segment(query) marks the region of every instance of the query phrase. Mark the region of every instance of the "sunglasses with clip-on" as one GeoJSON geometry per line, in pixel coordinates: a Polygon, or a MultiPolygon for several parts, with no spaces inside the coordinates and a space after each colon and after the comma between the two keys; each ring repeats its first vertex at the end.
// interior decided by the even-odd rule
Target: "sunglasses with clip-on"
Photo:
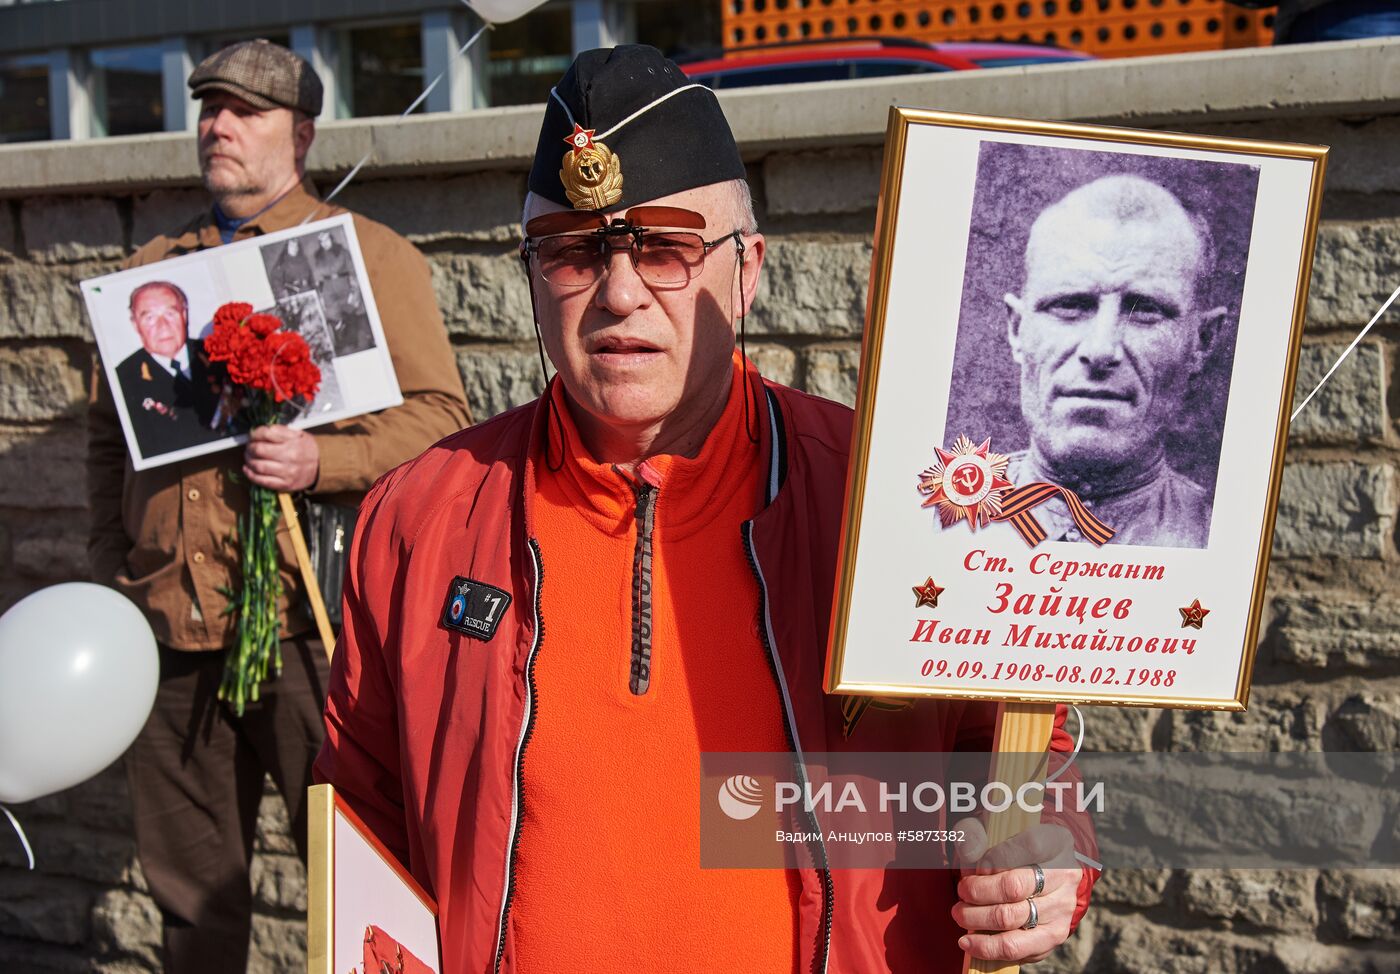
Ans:
{"type": "Polygon", "coordinates": [[[638,275],[649,285],[668,286],[686,285],[702,265],[708,252],[733,238],[741,255],[744,247],[741,231],[737,229],[711,242],[695,231],[706,228],[704,215],[684,208],[665,206],[636,206],[613,220],[596,211],[564,211],[537,216],[527,223],[520,256],[527,266],[536,266],[545,282],[558,287],[586,287],[599,281],[615,250],[625,248],[638,275]]]}

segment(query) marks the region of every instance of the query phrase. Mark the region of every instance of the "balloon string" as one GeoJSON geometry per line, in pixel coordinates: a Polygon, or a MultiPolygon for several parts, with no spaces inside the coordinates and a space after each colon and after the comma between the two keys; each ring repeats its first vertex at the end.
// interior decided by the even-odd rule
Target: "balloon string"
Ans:
{"type": "MultiPolygon", "coordinates": [[[[486,31],[493,29],[493,24],[487,21],[460,47],[449,63],[397,118],[401,120],[413,112],[428,96],[447,74],[453,63],[464,55],[486,31]]],[[[372,147],[354,166],[331,192],[324,197],[321,204],[327,204],[332,200],[347,186],[374,154],[372,147]]],[[[302,224],[309,222],[317,212],[319,206],[303,219],[302,224]]]]}
{"type": "Polygon", "coordinates": [[[1397,287],[1366,326],[1356,337],[1304,400],[1294,411],[1290,418],[1290,422],[1295,419],[1316,395],[1359,344],[1400,295],[1400,287],[1397,287]]]}
{"type": "Polygon", "coordinates": [[[0,805],[0,811],[3,811],[6,816],[18,835],[27,857],[29,870],[33,871],[35,868],[35,858],[30,844],[24,831],[19,822],[6,806],[0,805]]]}

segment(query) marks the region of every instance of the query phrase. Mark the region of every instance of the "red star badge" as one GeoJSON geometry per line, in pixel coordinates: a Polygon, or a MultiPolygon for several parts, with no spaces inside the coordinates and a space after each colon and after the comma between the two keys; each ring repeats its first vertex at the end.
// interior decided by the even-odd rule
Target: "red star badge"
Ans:
{"type": "Polygon", "coordinates": [[[584,129],[575,122],[573,132],[563,139],[573,150],[580,151],[593,146],[593,138],[597,129],[584,129]]]}
{"type": "Polygon", "coordinates": [[[1206,609],[1201,606],[1199,599],[1195,599],[1191,605],[1179,609],[1182,617],[1182,628],[1191,627],[1199,630],[1203,628],[1203,621],[1211,610],[1206,609]]]}
{"type": "Polygon", "coordinates": [[[946,590],[935,585],[933,580],[930,576],[922,586],[913,586],[912,590],[916,596],[915,608],[926,606],[936,608],[938,604],[938,598],[946,590]]]}

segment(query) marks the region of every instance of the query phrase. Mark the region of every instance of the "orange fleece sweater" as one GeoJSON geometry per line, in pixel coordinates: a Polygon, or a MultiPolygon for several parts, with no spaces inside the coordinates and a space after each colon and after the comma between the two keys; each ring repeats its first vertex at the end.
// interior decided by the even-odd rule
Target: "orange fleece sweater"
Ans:
{"type": "MultiPolygon", "coordinates": [[[[761,507],[762,459],[745,432],[738,356],[727,409],[696,457],[654,456],[641,464],[634,479],[587,455],[556,383],[554,406],[562,418],[564,466],[556,472],[540,461],[534,520],[541,551],[544,636],[536,660],[537,712],[523,763],[523,813],[512,915],[516,968],[521,974],[720,971],[792,972],[796,964],[797,874],[791,870],[701,869],[697,791],[702,751],[786,751],[777,687],[758,632],[758,586],[743,549],[740,526],[761,507]],[[650,586],[633,573],[644,559],[637,532],[651,520],[650,586]],[[634,616],[650,637],[650,656],[635,637],[634,616]]],[[[558,430],[551,427],[551,456],[560,456],[558,430]]]]}

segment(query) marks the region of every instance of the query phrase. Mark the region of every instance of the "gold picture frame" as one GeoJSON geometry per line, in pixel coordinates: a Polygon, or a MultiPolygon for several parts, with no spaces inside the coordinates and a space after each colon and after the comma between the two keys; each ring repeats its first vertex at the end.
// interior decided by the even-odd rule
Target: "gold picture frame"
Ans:
{"type": "MultiPolygon", "coordinates": [[[[1264,598],[1264,589],[1283,468],[1283,458],[1300,347],[1327,152],[1323,147],[1077,124],[988,117],[895,107],[890,110],[876,228],[866,327],[862,348],[853,440],[826,667],[827,692],[875,697],[916,697],[1082,703],[1198,709],[1242,710],[1246,708],[1264,598]],[[910,570],[918,555],[907,552],[911,519],[900,505],[909,504],[912,482],[898,483],[904,468],[891,460],[899,449],[908,454],[909,427],[894,405],[917,398],[936,407],[942,380],[933,381],[932,394],[909,378],[922,362],[934,363],[927,371],[953,370],[947,355],[925,354],[931,346],[904,345],[888,356],[891,334],[905,335],[922,327],[912,309],[927,295],[935,321],[960,308],[947,290],[925,280],[925,267],[937,269],[953,262],[934,257],[955,255],[955,242],[929,245],[926,264],[900,263],[905,252],[940,234],[956,239],[965,218],[970,236],[974,230],[977,165],[967,166],[989,144],[1041,147],[1047,150],[1072,149],[1214,165],[1236,162],[1258,173],[1244,264],[1240,271],[1240,298],[1225,391],[1227,398],[1240,378],[1240,348],[1269,347],[1267,387],[1271,401],[1250,404],[1249,416],[1237,395],[1221,406],[1219,478],[1225,480],[1226,447],[1248,442],[1248,449],[1235,452],[1259,454],[1243,474],[1227,481],[1232,504],[1236,485],[1247,481],[1247,518],[1215,513],[1208,543],[1194,550],[1112,545],[1093,549],[1081,542],[1075,549],[1096,550],[1104,565],[1126,551],[1149,551],[1165,573],[1178,566],[1163,590],[1181,591],[1176,579],[1206,578],[1219,567],[1226,543],[1240,547],[1239,538],[1255,538],[1244,559],[1238,552],[1228,556],[1249,567],[1247,588],[1227,604],[1217,604],[1216,632],[1229,632],[1234,654],[1224,670],[1226,650],[1211,646],[1213,668],[1203,676],[1183,675],[1169,687],[1135,683],[1141,670],[1134,666],[1129,681],[1067,683],[1058,679],[1030,681],[999,678],[957,676],[957,668],[932,681],[920,668],[905,679],[904,647],[894,646],[898,607],[895,595],[924,580],[924,572],[910,570]],[[1244,426],[1256,427],[1248,438],[1244,426]],[[870,503],[879,497],[878,512],[870,503]]],[[[943,542],[953,548],[977,534],[958,521],[940,529],[934,517],[932,548],[943,542]]],[[[936,646],[945,645],[965,663],[973,649],[955,649],[964,643],[934,641],[935,621],[913,633],[936,646]]],[[[1102,650],[1070,650],[1088,676],[1110,656],[1091,655],[1102,650]]],[[[1032,548],[1026,536],[1027,552],[1055,553],[1060,561],[1079,564],[1065,542],[1032,548]]],[[[972,602],[987,593],[973,585],[971,591],[959,595],[968,605],[950,604],[949,610],[968,620],[972,602]]],[[[940,580],[914,601],[938,605],[945,584],[940,580]]],[[[948,448],[956,431],[945,428],[931,447],[948,448]]],[[[1070,580],[1062,579],[1052,594],[1069,599],[1070,580]]],[[[1181,621],[1188,626],[1189,596],[1176,595],[1183,603],[1181,621]]],[[[1037,648],[1029,639],[1013,642],[1012,651],[1037,648]]],[[[1115,636],[1111,625],[1093,627],[1109,641],[1115,636]]],[[[1235,590],[1225,586],[1199,597],[1215,598],[1235,590]]],[[[1036,591],[1034,597],[1049,606],[1052,592],[1036,591]]],[[[1133,600],[1116,586],[1115,603],[1133,600]]],[[[1080,633],[1084,635],[1084,604],[1080,602],[1080,633]]],[[[1025,633],[1012,628],[1006,638],[1017,639],[1025,633]]],[[[1022,662],[1037,658],[1034,651],[1019,655],[1022,662]]],[[[971,243],[962,252],[965,264],[970,258],[971,243]]],[[[944,353],[956,339],[944,336],[944,353]]],[[[1160,647],[1170,637],[1151,640],[1160,647]]],[[[1208,626],[1201,638],[1214,637],[1208,626]]],[[[1226,494],[1216,492],[1212,504],[1226,494]]]]}

